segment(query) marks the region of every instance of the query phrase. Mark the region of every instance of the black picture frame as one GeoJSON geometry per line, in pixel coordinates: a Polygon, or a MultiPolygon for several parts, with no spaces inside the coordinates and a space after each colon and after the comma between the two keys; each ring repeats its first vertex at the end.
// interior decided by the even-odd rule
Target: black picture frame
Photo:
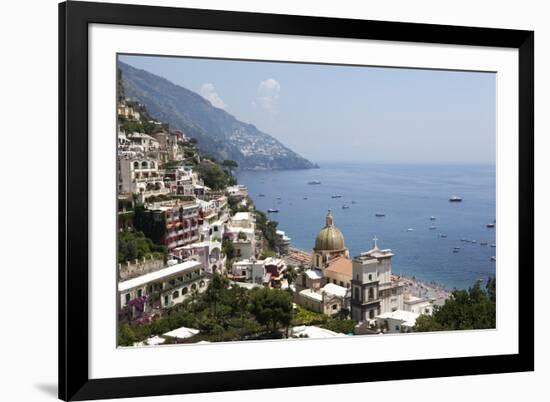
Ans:
{"type": "Polygon", "coordinates": [[[70,1],[59,5],[59,398],[66,400],[81,400],[162,395],[359,382],[528,371],[534,370],[534,32],[517,30],[313,17],[132,5],[111,4],[70,1]],[[153,27],[187,28],[207,30],[381,40],[514,48],[519,51],[519,256],[519,342],[517,354],[370,363],[288,368],[99,379],[89,379],[88,322],[88,178],[90,173],[88,165],[88,25],[93,23],[153,27]]]}

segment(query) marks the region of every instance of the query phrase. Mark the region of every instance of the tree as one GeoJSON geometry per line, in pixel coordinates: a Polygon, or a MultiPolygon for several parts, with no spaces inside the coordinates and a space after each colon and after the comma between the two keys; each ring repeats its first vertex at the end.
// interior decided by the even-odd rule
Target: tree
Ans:
{"type": "Polygon", "coordinates": [[[494,293],[496,286],[494,278],[490,278],[484,291],[481,287],[480,281],[478,281],[468,290],[455,290],[442,307],[435,306],[432,316],[421,315],[416,321],[413,331],[418,332],[473,329],[487,329],[496,327],[496,296],[494,293]]]}
{"type": "Polygon", "coordinates": [[[275,332],[279,326],[285,327],[289,325],[292,319],[292,299],[289,293],[279,289],[262,288],[251,291],[251,306],[250,311],[255,317],[257,321],[271,331],[275,332]]]}
{"type": "Polygon", "coordinates": [[[136,342],[136,336],[134,332],[128,323],[124,323],[120,325],[118,333],[118,345],[121,346],[133,346],[134,342],[136,342]]]}
{"type": "Polygon", "coordinates": [[[212,317],[217,318],[218,314],[218,305],[223,298],[224,290],[228,289],[229,283],[228,279],[224,277],[219,274],[215,274],[212,278],[204,295],[204,300],[210,305],[210,309],[212,317]]]}
{"type": "Polygon", "coordinates": [[[235,249],[232,240],[228,238],[224,238],[222,241],[222,253],[226,256],[228,261],[231,261],[235,256],[235,249]]]}
{"type": "Polygon", "coordinates": [[[232,176],[233,174],[233,169],[238,167],[238,163],[236,161],[232,160],[227,160],[227,159],[222,161],[222,166],[226,167],[229,171],[232,176]]]}

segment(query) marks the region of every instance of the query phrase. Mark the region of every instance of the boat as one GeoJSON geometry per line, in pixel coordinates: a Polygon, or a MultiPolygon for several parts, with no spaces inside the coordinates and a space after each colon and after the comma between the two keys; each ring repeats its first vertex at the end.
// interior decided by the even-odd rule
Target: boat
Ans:
{"type": "Polygon", "coordinates": [[[492,261],[496,261],[496,257],[494,256],[493,256],[489,259],[492,261]]]}
{"type": "Polygon", "coordinates": [[[470,240],[466,239],[462,238],[464,239],[460,239],[461,242],[470,242],[470,240]]]}
{"type": "Polygon", "coordinates": [[[308,197],[303,197],[303,200],[308,200],[308,197]]]}
{"type": "Polygon", "coordinates": [[[339,194],[335,195],[332,195],[331,198],[342,198],[342,195],[337,195],[339,194]]]}
{"type": "Polygon", "coordinates": [[[454,195],[450,197],[449,201],[452,202],[462,202],[462,198],[458,196],[454,195]]]}
{"type": "Polygon", "coordinates": [[[436,220],[436,217],[434,216],[430,216],[430,220],[432,221],[436,220]]]}
{"type": "Polygon", "coordinates": [[[356,204],[356,201],[354,200],[351,201],[352,204],[356,204]]]}
{"type": "Polygon", "coordinates": [[[485,241],[481,241],[479,244],[483,246],[486,246],[488,243],[485,241]]]}
{"type": "Polygon", "coordinates": [[[265,194],[258,194],[259,197],[265,197],[265,194]]]}
{"type": "Polygon", "coordinates": [[[270,208],[266,211],[269,213],[278,213],[279,211],[279,209],[271,208],[270,208]]]}
{"type": "Polygon", "coordinates": [[[374,214],[376,215],[374,216],[379,217],[384,217],[385,215],[384,213],[378,212],[374,214]]]}
{"type": "Polygon", "coordinates": [[[496,246],[496,244],[491,244],[491,246],[489,247],[495,248],[496,246]]]}
{"type": "Polygon", "coordinates": [[[435,230],[437,228],[435,226],[431,226],[427,229],[431,230],[435,230]]]}
{"type": "Polygon", "coordinates": [[[321,184],[321,181],[315,180],[311,181],[310,181],[306,184],[313,185],[317,185],[321,184]]]}
{"type": "Polygon", "coordinates": [[[489,223],[485,225],[487,226],[485,227],[489,228],[493,228],[495,227],[495,223],[489,223]]]}
{"type": "Polygon", "coordinates": [[[474,244],[478,241],[475,240],[471,240],[471,243],[474,244]]]}
{"type": "Polygon", "coordinates": [[[413,228],[409,228],[408,227],[407,232],[411,232],[415,230],[413,228]]]}
{"type": "Polygon", "coordinates": [[[439,237],[443,238],[447,238],[447,235],[443,233],[439,235],[441,236],[439,237]]]}
{"type": "Polygon", "coordinates": [[[453,253],[458,253],[460,251],[460,247],[454,247],[453,249],[453,253]]]}
{"type": "Polygon", "coordinates": [[[276,197],[277,200],[281,200],[281,197],[276,197]]]}
{"type": "Polygon", "coordinates": [[[343,206],[342,204],[342,209],[349,209],[349,206],[345,204],[343,206]]]}

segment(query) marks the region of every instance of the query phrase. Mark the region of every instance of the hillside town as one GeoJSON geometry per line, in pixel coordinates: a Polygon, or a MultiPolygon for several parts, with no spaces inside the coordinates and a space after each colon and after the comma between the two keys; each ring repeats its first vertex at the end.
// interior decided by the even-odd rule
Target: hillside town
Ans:
{"type": "Polygon", "coordinates": [[[233,174],[239,165],[231,159],[220,161],[200,151],[200,143],[184,132],[152,118],[142,104],[124,97],[123,90],[119,90],[117,109],[118,119],[118,300],[119,346],[141,346],[165,344],[288,338],[319,338],[356,335],[412,332],[420,317],[429,316],[451,296],[449,292],[438,286],[403,277],[392,272],[392,249],[380,247],[381,239],[373,238],[371,248],[355,256],[350,256],[343,233],[337,227],[337,216],[328,210],[310,250],[301,250],[292,246],[291,240],[266,213],[256,209],[245,186],[238,184],[233,174]]]}

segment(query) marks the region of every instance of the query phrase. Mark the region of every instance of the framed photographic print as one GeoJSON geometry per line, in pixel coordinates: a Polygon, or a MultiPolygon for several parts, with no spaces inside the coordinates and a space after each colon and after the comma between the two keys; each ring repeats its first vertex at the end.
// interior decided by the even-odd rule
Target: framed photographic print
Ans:
{"type": "Polygon", "coordinates": [[[59,4],[59,41],[60,129],[59,398],[78,400],[527,371],[534,370],[533,154],[534,150],[534,32],[528,31],[82,2],[59,4]]]}

